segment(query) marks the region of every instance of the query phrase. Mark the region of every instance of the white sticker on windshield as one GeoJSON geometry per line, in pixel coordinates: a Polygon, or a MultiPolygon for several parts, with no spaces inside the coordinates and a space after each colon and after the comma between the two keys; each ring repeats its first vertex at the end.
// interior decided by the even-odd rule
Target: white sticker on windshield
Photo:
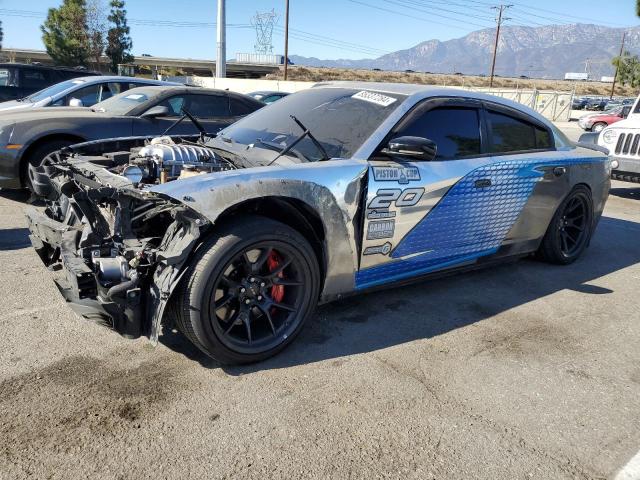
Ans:
{"type": "Polygon", "coordinates": [[[126,97],[126,98],[132,100],[139,100],[145,96],[142,94],[131,94],[126,97]]]}
{"type": "Polygon", "coordinates": [[[362,100],[379,105],[386,107],[394,103],[397,99],[376,92],[366,91],[360,91],[352,96],[352,98],[356,98],[362,100]]]}

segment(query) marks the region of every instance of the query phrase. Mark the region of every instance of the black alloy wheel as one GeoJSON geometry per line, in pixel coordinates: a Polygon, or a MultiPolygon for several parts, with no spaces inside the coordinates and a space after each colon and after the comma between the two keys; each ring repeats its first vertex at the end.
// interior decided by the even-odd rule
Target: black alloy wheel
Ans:
{"type": "Polygon", "coordinates": [[[549,226],[540,246],[539,253],[543,259],[551,263],[561,264],[565,265],[573,262],[581,255],[590,242],[593,223],[593,205],[590,189],[580,184],[565,198],[558,208],[549,226]]]}
{"type": "Polygon", "coordinates": [[[291,227],[265,217],[245,215],[218,227],[216,233],[204,241],[197,250],[175,295],[174,309],[177,327],[203,352],[222,363],[235,364],[251,363],[265,359],[281,351],[296,337],[312,314],[319,298],[321,279],[317,256],[307,239],[291,227]]]}
{"type": "Polygon", "coordinates": [[[587,238],[587,231],[589,227],[586,221],[590,218],[589,211],[589,206],[584,196],[575,196],[570,199],[557,223],[557,227],[559,231],[560,243],[560,249],[563,255],[567,257],[571,257],[582,248],[587,238]]]}
{"type": "Polygon", "coordinates": [[[212,328],[227,347],[239,352],[251,354],[274,348],[296,329],[301,319],[299,314],[304,302],[304,291],[308,280],[303,270],[304,266],[302,261],[288,245],[275,241],[258,243],[242,250],[225,265],[212,287],[208,315],[212,328]]]}

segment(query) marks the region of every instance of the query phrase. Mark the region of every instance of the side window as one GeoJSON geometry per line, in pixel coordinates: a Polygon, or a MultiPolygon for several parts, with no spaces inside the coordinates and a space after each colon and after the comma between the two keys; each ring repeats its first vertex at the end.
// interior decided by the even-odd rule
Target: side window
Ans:
{"type": "Polygon", "coordinates": [[[460,107],[438,107],[424,113],[402,129],[396,136],[413,136],[426,138],[435,142],[437,146],[437,160],[448,160],[481,154],[481,142],[479,113],[476,108],[460,107]]]}
{"type": "Polygon", "coordinates": [[[185,103],[185,97],[181,95],[177,95],[164,100],[156,105],[162,106],[166,106],[169,110],[168,116],[175,117],[182,116],[182,109],[185,103]]]}
{"type": "Polygon", "coordinates": [[[0,69],[0,86],[11,87],[18,87],[18,73],[16,68],[10,67],[4,67],[0,69]]]}
{"type": "Polygon", "coordinates": [[[26,68],[22,70],[21,88],[41,90],[51,84],[50,77],[50,72],[39,70],[26,68]]]}
{"type": "Polygon", "coordinates": [[[82,101],[83,106],[88,107],[92,106],[98,102],[100,93],[101,85],[97,84],[81,88],[72,93],[67,96],[66,104],[68,105],[71,99],[74,98],[82,101]]]}
{"type": "Polygon", "coordinates": [[[551,148],[552,144],[550,136],[547,130],[528,122],[496,111],[488,110],[489,129],[492,142],[490,150],[493,153],[503,153],[551,148]]]}
{"type": "Polygon", "coordinates": [[[247,115],[255,111],[258,108],[253,105],[236,98],[230,97],[231,115],[236,116],[242,116],[247,115]]]}
{"type": "Polygon", "coordinates": [[[109,98],[122,92],[121,84],[116,82],[110,82],[106,84],[103,84],[102,89],[102,93],[100,101],[103,101],[109,98]]]}
{"type": "Polygon", "coordinates": [[[631,106],[624,106],[622,110],[622,116],[623,118],[627,118],[630,112],[631,108],[631,106]]]}
{"type": "Polygon", "coordinates": [[[226,117],[230,116],[229,103],[229,97],[225,95],[189,95],[186,109],[187,108],[192,115],[202,118],[219,117],[226,117]]]}

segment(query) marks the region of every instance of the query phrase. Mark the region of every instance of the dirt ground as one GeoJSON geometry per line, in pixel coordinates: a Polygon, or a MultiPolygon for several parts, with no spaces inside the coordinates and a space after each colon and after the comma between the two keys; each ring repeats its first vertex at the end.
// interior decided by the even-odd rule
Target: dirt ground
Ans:
{"type": "Polygon", "coordinates": [[[322,307],[299,339],[277,358],[249,367],[223,368],[202,356],[179,334],[166,330],[157,349],[142,338],[133,342],[75,316],[64,303],[45,268],[30,247],[22,214],[25,197],[0,191],[0,338],[0,478],[7,479],[317,478],[480,479],[594,479],[611,478],[640,449],[640,313],[637,300],[640,281],[640,187],[616,182],[594,240],[583,258],[569,267],[551,266],[532,260],[354,298],[322,307]]]}

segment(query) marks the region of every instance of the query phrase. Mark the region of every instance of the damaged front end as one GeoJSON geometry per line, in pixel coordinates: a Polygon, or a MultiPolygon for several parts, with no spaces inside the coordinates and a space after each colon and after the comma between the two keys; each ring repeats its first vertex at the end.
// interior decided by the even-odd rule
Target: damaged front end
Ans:
{"type": "Polygon", "coordinates": [[[182,203],[151,191],[146,187],[178,177],[201,167],[205,172],[223,168],[223,162],[218,162],[214,156],[202,151],[181,168],[174,158],[169,167],[157,159],[167,148],[148,145],[115,155],[81,155],[72,151],[62,154],[56,163],[40,170],[40,179],[46,174],[48,200],[46,209],[29,208],[27,215],[32,244],[47,267],[54,272],[56,285],[75,312],[86,318],[108,326],[125,336],[133,338],[146,334],[156,342],[161,321],[170,296],[183,275],[188,258],[210,222],[182,203]],[[123,175],[133,164],[138,170],[134,180],[123,175]],[[140,178],[138,171],[146,172],[147,178],[140,178]]]}

